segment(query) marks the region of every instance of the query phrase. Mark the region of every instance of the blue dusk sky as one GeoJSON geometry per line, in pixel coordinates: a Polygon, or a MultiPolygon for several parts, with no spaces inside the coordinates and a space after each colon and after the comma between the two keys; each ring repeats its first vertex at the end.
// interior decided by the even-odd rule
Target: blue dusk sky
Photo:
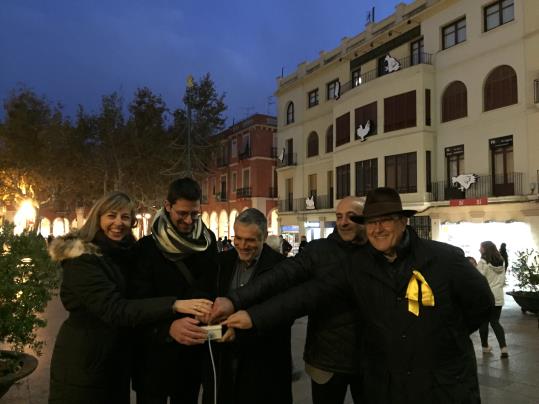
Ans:
{"type": "Polygon", "coordinates": [[[398,0],[324,0],[276,0],[268,1],[246,0],[30,0],[3,0],[0,9],[0,98],[4,101],[11,90],[23,84],[53,102],[62,103],[66,114],[72,117],[79,103],[89,111],[97,112],[102,96],[117,90],[129,103],[136,88],[146,86],[164,99],[170,109],[180,107],[187,74],[191,74],[197,79],[207,72],[211,74],[219,93],[226,93],[228,125],[253,113],[275,113],[275,105],[267,104],[276,89],[276,77],[292,73],[300,62],[315,60],[321,50],[328,51],[338,46],[342,37],[352,37],[364,30],[368,11],[375,6],[376,22],[393,13],[398,0]]]}

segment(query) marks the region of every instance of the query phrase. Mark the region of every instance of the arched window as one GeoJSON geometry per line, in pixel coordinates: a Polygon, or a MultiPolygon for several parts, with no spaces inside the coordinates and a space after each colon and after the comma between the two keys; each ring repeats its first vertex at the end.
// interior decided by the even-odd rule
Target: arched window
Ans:
{"type": "Polygon", "coordinates": [[[293,123],[294,121],[294,106],[293,102],[289,102],[286,112],[286,123],[289,124],[293,123]]]}
{"type": "Polygon", "coordinates": [[[327,130],[326,132],[326,136],[325,151],[327,153],[333,152],[333,125],[330,125],[327,130]]]}
{"type": "Polygon", "coordinates": [[[318,134],[314,131],[309,134],[307,144],[307,157],[311,157],[316,156],[319,154],[319,145],[318,134]]]}
{"type": "Polygon", "coordinates": [[[462,118],[467,116],[467,89],[464,83],[460,81],[454,81],[447,86],[442,96],[442,122],[446,122],[457,119],[462,118]]]}
{"type": "Polygon", "coordinates": [[[503,65],[495,68],[488,76],[485,82],[484,89],[484,111],[487,111],[518,103],[517,82],[517,77],[513,68],[507,65],[503,65]]]}

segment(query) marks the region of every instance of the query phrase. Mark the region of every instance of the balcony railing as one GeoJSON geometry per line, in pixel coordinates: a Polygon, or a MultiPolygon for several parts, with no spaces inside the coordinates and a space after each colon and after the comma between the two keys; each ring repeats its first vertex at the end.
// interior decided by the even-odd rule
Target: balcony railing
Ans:
{"type": "Polygon", "coordinates": [[[458,187],[445,181],[432,182],[432,201],[442,201],[454,199],[465,199],[485,197],[510,196],[519,195],[523,195],[523,173],[513,172],[513,173],[490,175],[480,175],[475,183],[472,183],[467,190],[461,191],[458,187]]]}
{"type": "Polygon", "coordinates": [[[537,80],[534,80],[534,102],[535,104],[539,104],[539,79],[535,79],[537,80]]]}
{"type": "Polygon", "coordinates": [[[239,160],[243,160],[251,157],[251,149],[252,148],[248,147],[243,152],[239,153],[239,160]]]}
{"type": "Polygon", "coordinates": [[[216,201],[223,202],[228,200],[227,193],[225,192],[219,192],[215,194],[215,197],[216,201]]]}
{"type": "Polygon", "coordinates": [[[278,196],[278,191],[276,187],[269,187],[268,193],[268,197],[271,198],[277,198],[278,196]]]}
{"type": "Polygon", "coordinates": [[[333,207],[333,198],[328,195],[319,195],[314,197],[314,209],[307,209],[307,198],[300,198],[279,200],[278,203],[279,211],[283,212],[300,211],[314,210],[325,209],[329,209],[333,207]]]}
{"type": "Polygon", "coordinates": [[[297,165],[297,153],[287,153],[285,152],[282,156],[282,161],[278,156],[278,167],[282,167],[291,166],[297,165]]]}
{"type": "Polygon", "coordinates": [[[245,187],[241,188],[237,188],[236,193],[237,197],[240,198],[244,198],[251,197],[252,195],[252,188],[250,187],[245,187]]]}
{"type": "MultiPolygon", "coordinates": [[[[381,76],[379,74],[378,69],[374,69],[360,75],[359,78],[345,83],[341,86],[340,93],[342,95],[348,91],[356,87],[360,87],[362,85],[379,77],[385,76],[392,73],[388,73],[381,76]]],[[[419,64],[427,64],[432,65],[432,54],[426,53],[420,53],[419,55],[415,55],[406,57],[405,58],[397,59],[400,64],[400,68],[397,72],[419,64]]]]}
{"type": "Polygon", "coordinates": [[[230,164],[230,160],[228,156],[221,156],[216,158],[216,166],[219,167],[224,167],[229,165],[230,164]]]}

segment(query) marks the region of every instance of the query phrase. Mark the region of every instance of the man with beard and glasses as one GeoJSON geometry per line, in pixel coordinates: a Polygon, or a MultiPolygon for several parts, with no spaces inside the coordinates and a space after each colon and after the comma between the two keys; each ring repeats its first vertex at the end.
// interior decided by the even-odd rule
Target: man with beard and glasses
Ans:
{"type": "MultiPolygon", "coordinates": [[[[130,293],[132,297],[145,298],[164,296],[175,296],[180,299],[188,299],[198,297],[209,297],[216,281],[217,271],[217,251],[215,235],[201,221],[200,206],[201,191],[198,183],[190,178],[181,178],[171,183],[162,209],[156,214],[152,226],[152,234],[140,239],[135,250],[136,264],[129,276],[130,282],[130,293]]],[[[175,319],[153,324],[140,330],[137,347],[134,353],[133,389],[137,392],[137,404],[165,404],[170,396],[170,403],[196,404],[201,384],[203,359],[205,351],[203,345],[207,338],[207,333],[196,318],[186,315],[177,315],[175,319]]]]}

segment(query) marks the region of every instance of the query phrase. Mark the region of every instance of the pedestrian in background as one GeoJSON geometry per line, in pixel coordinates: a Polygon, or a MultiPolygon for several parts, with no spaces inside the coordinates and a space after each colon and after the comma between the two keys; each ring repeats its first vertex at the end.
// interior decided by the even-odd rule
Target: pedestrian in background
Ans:
{"type": "Polygon", "coordinates": [[[504,294],[503,289],[505,281],[505,275],[504,260],[494,244],[490,241],[483,241],[480,246],[481,259],[476,267],[486,278],[493,294],[495,299],[495,307],[492,311],[489,320],[481,325],[479,330],[483,353],[491,353],[493,348],[488,345],[489,322],[494,331],[501,350],[501,358],[508,358],[508,351],[505,338],[505,333],[503,328],[499,321],[504,300],[504,294]]]}

